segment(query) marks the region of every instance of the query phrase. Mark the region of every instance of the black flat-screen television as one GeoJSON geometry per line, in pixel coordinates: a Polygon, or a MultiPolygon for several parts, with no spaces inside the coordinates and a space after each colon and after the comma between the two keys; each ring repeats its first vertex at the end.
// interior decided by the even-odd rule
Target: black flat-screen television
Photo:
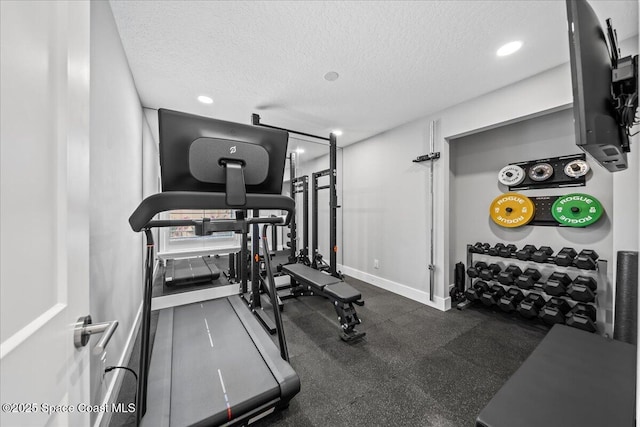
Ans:
{"type": "Polygon", "coordinates": [[[605,35],[597,16],[589,4],[584,0],[566,0],[568,24],[574,119],[575,124],[576,144],[606,169],[613,172],[627,169],[627,154],[629,147],[627,129],[621,122],[614,106],[614,99],[612,89],[612,54],[617,58],[617,47],[613,45],[610,53],[605,35]]]}
{"type": "Polygon", "coordinates": [[[159,143],[162,191],[171,191],[228,192],[230,184],[234,185],[234,189],[244,190],[248,193],[281,194],[288,139],[288,133],[284,131],[231,122],[164,109],[159,109],[159,143]],[[229,177],[233,179],[233,183],[229,182],[229,177]],[[237,185],[245,187],[239,189],[237,185]]]}

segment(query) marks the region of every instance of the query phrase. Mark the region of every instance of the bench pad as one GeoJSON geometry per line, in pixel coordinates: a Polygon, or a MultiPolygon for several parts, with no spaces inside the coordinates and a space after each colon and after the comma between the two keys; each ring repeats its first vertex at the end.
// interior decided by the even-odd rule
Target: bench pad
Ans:
{"type": "Polygon", "coordinates": [[[324,293],[329,296],[339,301],[346,303],[351,303],[356,301],[361,298],[361,293],[354,288],[348,284],[344,282],[339,282],[339,283],[328,285],[324,288],[324,293]]]}
{"type": "Polygon", "coordinates": [[[341,280],[330,275],[321,272],[312,268],[299,263],[282,266],[282,271],[288,274],[296,280],[312,286],[321,290],[324,290],[325,286],[341,282],[341,280]]]}

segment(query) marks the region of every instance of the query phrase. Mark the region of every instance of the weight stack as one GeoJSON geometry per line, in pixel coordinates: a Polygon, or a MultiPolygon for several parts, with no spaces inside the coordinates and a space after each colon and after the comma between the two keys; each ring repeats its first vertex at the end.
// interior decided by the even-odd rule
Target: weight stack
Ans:
{"type": "Polygon", "coordinates": [[[615,311],[614,332],[614,339],[635,345],[637,342],[637,329],[638,277],[638,251],[618,251],[617,255],[615,311]]]}

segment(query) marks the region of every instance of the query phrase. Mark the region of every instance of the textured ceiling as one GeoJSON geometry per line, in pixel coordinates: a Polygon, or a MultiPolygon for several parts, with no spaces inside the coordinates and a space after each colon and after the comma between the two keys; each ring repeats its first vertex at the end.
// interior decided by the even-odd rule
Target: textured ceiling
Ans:
{"type": "MultiPolygon", "coordinates": [[[[520,80],[567,62],[569,58],[565,1],[263,1],[111,1],[111,5],[143,106],[150,108],[168,108],[250,124],[251,113],[259,113],[265,123],[325,136],[335,127],[345,131],[338,144],[346,145],[520,80]],[[498,47],[512,40],[524,41],[522,49],[512,56],[499,58],[494,54],[498,47]],[[215,99],[212,105],[201,105],[195,98],[202,93],[215,99]],[[341,77],[329,83],[322,77],[329,71],[337,71],[341,77]]],[[[611,16],[620,41],[638,34],[638,1],[590,1],[601,20],[611,16]]]]}

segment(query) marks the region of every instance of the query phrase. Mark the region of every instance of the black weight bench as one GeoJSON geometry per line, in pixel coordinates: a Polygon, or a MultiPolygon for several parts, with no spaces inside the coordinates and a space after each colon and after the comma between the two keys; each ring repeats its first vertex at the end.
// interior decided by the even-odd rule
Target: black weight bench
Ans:
{"type": "Polygon", "coordinates": [[[529,357],[496,394],[477,417],[476,427],[558,427],[579,426],[583,427],[624,426],[631,427],[635,425],[634,419],[635,411],[636,347],[623,342],[607,339],[597,335],[563,325],[555,325],[529,357]]]}
{"type": "Polygon", "coordinates": [[[213,262],[210,257],[196,257],[198,258],[172,259],[167,260],[165,270],[165,284],[168,286],[186,286],[202,284],[218,279],[220,275],[220,271],[213,262]]]}
{"type": "MultiPolygon", "coordinates": [[[[297,281],[316,290],[321,291],[328,285],[330,285],[341,282],[342,280],[305,265],[299,263],[295,264],[285,265],[282,268],[283,271],[297,281]]],[[[352,288],[356,293],[358,292],[352,288]]]]}
{"type": "Polygon", "coordinates": [[[342,330],[341,339],[345,341],[352,341],[364,337],[366,333],[356,331],[355,326],[361,323],[353,304],[363,305],[360,292],[342,280],[300,263],[282,265],[282,271],[291,277],[293,286],[292,293],[296,295],[312,295],[316,294],[324,297],[330,300],[336,311],[342,330]]]}

